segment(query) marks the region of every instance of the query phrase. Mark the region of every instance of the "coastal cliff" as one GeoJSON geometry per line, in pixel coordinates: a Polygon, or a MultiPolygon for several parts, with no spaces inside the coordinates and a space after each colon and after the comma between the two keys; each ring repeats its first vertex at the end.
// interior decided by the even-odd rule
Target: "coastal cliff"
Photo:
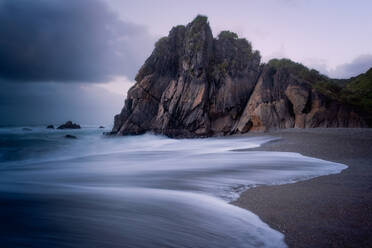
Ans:
{"type": "Polygon", "coordinates": [[[367,125],[359,111],[352,105],[346,103],[326,92],[320,86],[331,81],[327,77],[289,60],[272,60],[266,64],[262,64],[259,52],[252,49],[251,44],[245,39],[239,38],[234,32],[224,31],[214,38],[206,17],[198,16],[186,26],[175,26],[166,37],[161,38],[155,45],[155,49],[135,77],[136,83],[128,92],[124,107],[120,114],[116,115],[112,133],[120,135],[141,134],[149,131],[173,137],[201,137],[245,133],[252,130],[264,130],[276,128],[352,127],[366,127],[367,125]]]}

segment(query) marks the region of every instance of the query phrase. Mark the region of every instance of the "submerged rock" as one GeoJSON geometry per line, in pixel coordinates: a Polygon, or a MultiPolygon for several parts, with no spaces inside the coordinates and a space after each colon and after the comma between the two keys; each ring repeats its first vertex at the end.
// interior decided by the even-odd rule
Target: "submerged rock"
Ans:
{"type": "Polygon", "coordinates": [[[47,129],[54,129],[54,125],[49,125],[48,124],[47,129]]]}
{"type": "Polygon", "coordinates": [[[81,128],[80,125],[77,124],[72,122],[73,121],[68,121],[64,124],[59,126],[57,129],[79,129],[81,128]]]}
{"type": "Polygon", "coordinates": [[[67,134],[66,133],[65,138],[72,139],[77,139],[77,137],[73,135],[67,134]]]}
{"type": "Polygon", "coordinates": [[[321,93],[313,86],[319,81],[328,79],[315,71],[288,60],[275,60],[267,64],[260,64],[260,53],[252,49],[251,43],[229,31],[223,31],[214,39],[206,17],[199,16],[186,26],[173,27],[168,36],[160,39],[156,44],[154,50],[136,75],[136,83],[128,92],[124,108],[114,119],[114,126],[111,133],[120,135],[139,134],[149,131],[175,137],[199,137],[243,133],[253,130],[265,130],[271,128],[312,127],[364,127],[366,122],[350,107],[321,93]]]}
{"type": "Polygon", "coordinates": [[[22,128],[23,131],[32,131],[32,129],[30,128],[22,128]]]}
{"type": "Polygon", "coordinates": [[[106,127],[102,126],[99,126],[100,129],[104,129],[106,127]]]}

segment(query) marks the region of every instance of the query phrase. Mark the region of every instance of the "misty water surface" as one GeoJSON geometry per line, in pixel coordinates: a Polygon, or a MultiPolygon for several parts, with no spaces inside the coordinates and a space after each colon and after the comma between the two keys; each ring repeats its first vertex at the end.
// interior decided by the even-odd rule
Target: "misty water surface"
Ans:
{"type": "Polygon", "coordinates": [[[339,172],[347,166],[299,155],[295,153],[263,152],[244,150],[274,139],[270,137],[240,137],[179,140],[147,134],[139,136],[109,138],[101,135],[102,130],[91,128],[69,131],[48,130],[34,127],[31,131],[24,131],[20,128],[0,128],[0,213],[1,217],[0,242],[5,247],[286,247],[283,234],[270,228],[251,212],[239,208],[228,203],[239,195],[246,188],[266,184],[281,184],[339,172]],[[62,137],[67,133],[75,135],[79,138],[73,141],[62,137]]]}

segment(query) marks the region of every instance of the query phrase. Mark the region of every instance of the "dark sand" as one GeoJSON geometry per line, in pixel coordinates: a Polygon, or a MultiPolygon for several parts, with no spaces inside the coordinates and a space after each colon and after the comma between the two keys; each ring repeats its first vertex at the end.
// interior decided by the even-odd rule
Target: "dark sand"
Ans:
{"type": "Polygon", "coordinates": [[[286,243],[291,247],[372,247],[372,129],[286,129],[288,130],[272,131],[264,134],[282,138],[278,141],[269,142],[261,147],[251,150],[297,152],[304,155],[345,164],[350,167],[339,174],[319,177],[309,180],[292,184],[277,186],[263,186],[247,190],[234,204],[252,211],[273,228],[285,234],[286,243]]]}

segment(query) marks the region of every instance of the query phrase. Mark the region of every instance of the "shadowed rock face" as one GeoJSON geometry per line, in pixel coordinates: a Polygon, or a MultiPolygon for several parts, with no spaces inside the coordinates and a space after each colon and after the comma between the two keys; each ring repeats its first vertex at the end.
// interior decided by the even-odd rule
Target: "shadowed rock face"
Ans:
{"type": "Polygon", "coordinates": [[[285,68],[276,68],[266,64],[263,70],[252,93],[243,113],[234,128],[233,132],[242,133],[252,130],[266,130],[270,128],[304,128],[327,127],[366,127],[365,123],[360,117],[351,107],[340,103],[325,96],[316,91],[312,86],[312,82],[301,78],[299,76],[285,68]]]}
{"type": "Polygon", "coordinates": [[[272,65],[261,65],[259,52],[253,51],[251,45],[247,40],[238,38],[236,34],[228,31],[222,31],[217,38],[213,38],[211,30],[206,17],[198,16],[189,25],[173,27],[168,36],[157,41],[153,52],[139,71],[136,77],[136,83],[128,92],[124,107],[119,115],[115,115],[115,121],[112,133],[121,135],[134,134],[140,134],[149,131],[175,137],[192,137],[243,133],[253,130],[264,130],[270,128],[311,127],[360,127],[365,125],[363,120],[349,107],[324,96],[313,89],[311,80],[306,80],[297,75],[295,71],[285,68],[278,68],[272,65]]]}

